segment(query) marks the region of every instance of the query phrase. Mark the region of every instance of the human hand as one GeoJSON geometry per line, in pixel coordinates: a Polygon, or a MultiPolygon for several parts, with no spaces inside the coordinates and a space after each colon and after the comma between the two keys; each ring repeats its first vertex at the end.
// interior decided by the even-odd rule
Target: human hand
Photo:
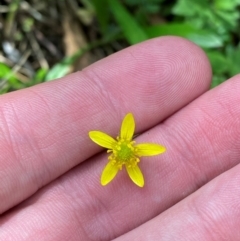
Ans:
{"type": "Polygon", "coordinates": [[[45,240],[43,241],[108,240],[115,238],[119,241],[134,240],[240,240],[238,228],[240,221],[239,208],[240,198],[240,157],[240,76],[236,76],[214,89],[208,91],[211,78],[210,65],[204,53],[197,46],[181,38],[164,37],[145,42],[124,50],[98,62],[82,71],[58,80],[1,96],[0,101],[0,146],[1,150],[0,165],[0,211],[2,215],[0,221],[0,241],[45,240]],[[87,135],[89,131],[97,129],[116,137],[123,117],[129,112],[133,112],[136,122],[136,133],[141,133],[136,139],[137,143],[150,142],[163,144],[168,150],[162,155],[141,159],[140,165],[145,179],[145,186],[141,189],[131,182],[125,171],[120,172],[111,183],[103,187],[99,184],[101,173],[108,160],[106,152],[92,142],[87,135]]]}

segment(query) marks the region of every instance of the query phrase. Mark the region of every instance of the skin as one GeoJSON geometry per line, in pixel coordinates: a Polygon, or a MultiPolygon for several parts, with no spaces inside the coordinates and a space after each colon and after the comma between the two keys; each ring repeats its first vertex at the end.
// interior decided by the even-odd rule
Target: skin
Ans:
{"type": "Polygon", "coordinates": [[[240,75],[235,76],[216,88],[209,90],[211,79],[211,68],[207,58],[201,49],[189,41],[175,37],[162,37],[133,46],[106,58],[77,73],[72,74],[61,79],[4,95],[0,97],[0,201],[0,240],[8,241],[37,240],[49,241],[56,240],[116,240],[120,241],[139,240],[217,240],[240,240],[239,224],[240,220],[240,144],[240,75]],[[89,130],[101,130],[113,136],[117,135],[123,118],[127,112],[132,112],[136,122],[137,143],[146,142],[158,143],[167,147],[167,152],[158,156],[141,159],[140,166],[145,178],[145,188],[139,188],[131,182],[125,170],[121,171],[110,184],[104,187],[100,185],[101,173],[107,162],[107,153],[88,138],[89,130]]]}

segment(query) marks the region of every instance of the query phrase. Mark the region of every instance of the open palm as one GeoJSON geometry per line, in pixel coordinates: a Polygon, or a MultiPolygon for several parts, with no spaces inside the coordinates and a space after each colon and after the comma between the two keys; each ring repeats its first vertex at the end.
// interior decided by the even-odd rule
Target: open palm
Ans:
{"type": "Polygon", "coordinates": [[[189,41],[174,37],[164,37],[148,41],[124,50],[96,63],[80,72],[70,75],[65,78],[1,96],[0,101],[0,202],[0,241],[39,241],[116,240],[120,241],[139,240],[240,240],[239,224],[240,220],[240,134],[240,76],[235,76],[217,88],[208,91],[211,79],[211,68],[203,51],[189,41]],[[107,153],[91,141],[87,133],[92,130],[101,130],[116,138],[123,118],[129,112],[133,113],[136,121],[136,142],[160,143],[168,149],[163,155],[142,158],[139,164],[145,179],[144,187],[140,188],[132,183],[125,170],[119,172],[113,181],[106,186],[101,186],[100,179],[102,171],[107,162],[107,153]]]}

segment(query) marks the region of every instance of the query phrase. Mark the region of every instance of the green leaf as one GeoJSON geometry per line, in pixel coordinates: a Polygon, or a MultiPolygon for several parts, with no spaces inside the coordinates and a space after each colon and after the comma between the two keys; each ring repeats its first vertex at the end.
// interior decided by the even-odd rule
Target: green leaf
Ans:
{"type": "Polygon", "coordinates": [[[40,83],[44,81],[47,73],[49,71],[46,69],[41,69],[37,70],[37,71],[34,76],[33,79],[32,83],[29,84],[34,85],[40,83]]]}
{"type": "Polygon", "coordinates": [[[96,12],[97,18],[99,22],[101,29],[102,33],[106,33],[110,17],[108,6],[108,0],[100,0],[102,1],[96,0],[92,0],[92,2],[94,6],[96,12]]]}
{"type": "Polygon", "coordinates": [[[187,37],[187,38],[195,43],[200,46],[204,48],[215,48],[223,46],[223,42],[220,36],[218,36],[212,33],[207,31],[208,30],[200,30],[195,33],[189,33],[187,37]]]}
{"type": "Polygon", "coordinates": [[[59,63],[55,65],[48,71],[47,75],[46,73],[45,81],[49,81],[60,78],[64,76],[70,72],[71,65],[63,63],[59,63]]]}
{"type": "Polygon", "coordinates": [[[2,63],[0,63],[0,77],[3,78],[8,74],[11,73],[11,69],[6,65],[2,63]]]}
{"type": "Polygon", "coordinates": [[[217,11],[215,11],[216,17],[220,19],[222,25],[226,26],[227,29],[233,29],[235,28],[237,24],[237,20],[239,19],[239,13],[234,11],[235,12],[230,12],[219,10],[217,11]]]}
{"type": "Polygon", "coordinates": [[[171,35],[180,36],[188,39],[192,41],[198,45],[205,48],[213,48],[220,47],[223,45],[223,41],[220,36],[217,35],[211,32],[212,31],[198,29],[189,24],[185,23],[172,23],[170,24],[164,24],[152,26],[145,28],[145,30],[149,37],[156,37],[160,36],[171,35]]]}
{"type": "Polygon", "coordinates": [[[220,52],[215,50],[216,51],[206,51],[206,53],[211,63],[214,75],[215,74],[223,74],[228,72],[229,70],[229,62],[225,55],[222,55],[224,54],[220,52]]]}
{"type": "Polygon", "coordinates": [[[227,46],[226,50],[227,58],[230,63],[229,68],[230,75],[232,76],[240,73],[240,46],[236,47],[231,46],[227,46]]]}
{"type": "Polygon", "coordinates": [[[224,76],[220,75],[213,75],[211,86],[211,88],[213,88],[219,85],[225,81],[226,81],[226,78],[224,76]]]}
{"type": "Polygon", "coordinates": [[[45,80],[45,81],[49,81],[63,77],[69,73],[70,73],[71,67],[72,65],[78,57],[79,57],[88,49],[86,48],[80,48],[74,55],[67,57],[65,57],[60,63],[56,64],[50,69],[46,75],[45,80]]]}
{"type": "Polygon", "coordinates": [[[2,63],[0,63],[0,80],[1,78],[3,82],[0,83],[5,83],[1,87],[0,93],[5,93],[9,91],[10,90],[14,90],[21,89],[27,86],[27,84],[22,82],[17,78],[16,77],[14,72],[12,72],[11,68],[10,68],[6,65],[2,63]]]}
{"type": "Polygon", "coordinates": [[[109,0],[109,5],[113,13],[115,19],[121,28],[125,37],[130,44],[135,44],[148,39],[147,35],[143,29],[134,18],[128,11],[121,3],[119,0],[109,0]]]}
{"type": "Polygon", "coordinates": [[[240,6],[240,0],[233,0],[229,1],[223,0],[215,0],[214,4],[215,6],[215,8],[223,10],[232,11],[234,11],[239,4],[240,6]]]}
{"type": "Polygon", "coordinates": [[[16,79],[12,78],[11,77],[8,81],[9,87],[16,90],[24,88],[28,85],[24,83],[23,83],[16,79]]]}
{"type": "Polygon", "coordinates": [[[4,63],[0,63],[0,78],[3,79],[11,79],[16,80],[16,79],[12,72],[11,68],[10,68],[6,65],[4,63]]]}
{"type": "Polygon", "coordinates": [[[177,15],[189,17],[191,16],[195,16],[195,14],[202,11],[206,11],[209,7],[209,5],[208,0],[193,0],[195,1],[189,0],[178,0],[174,7],[173,6],[172,12],[177,15]]]}

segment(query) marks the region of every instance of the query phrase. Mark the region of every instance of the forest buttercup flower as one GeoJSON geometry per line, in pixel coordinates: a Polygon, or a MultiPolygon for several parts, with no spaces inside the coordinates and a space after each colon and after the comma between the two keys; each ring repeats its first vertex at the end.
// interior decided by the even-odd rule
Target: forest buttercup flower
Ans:
{"type": "Polygon", "coordinates": [[[135,141],[132,140],[135,128],[135,122],[132,113],[128,113],[124,118],[121,126],[120,135],[115,139],[103,132],[99,131],[90,131],[89,134],[90,139],[99,145],[108,149],[107,152],[112,154],[108,157],[109,161],[102,172],[101,179],[101,183],[103,186],[108,184],[115,177],[119,170],[122,170],[122,166],[125,165],[128,174],[131,179],[134,183],[140,187],[144,187],[144,178],[142,173],[138,165],[140,161],[139,157],[146,156],[152,156],[160,154],[166,151],[165,147],[157,144],[149,143],[135,144],[135,141]]]}

